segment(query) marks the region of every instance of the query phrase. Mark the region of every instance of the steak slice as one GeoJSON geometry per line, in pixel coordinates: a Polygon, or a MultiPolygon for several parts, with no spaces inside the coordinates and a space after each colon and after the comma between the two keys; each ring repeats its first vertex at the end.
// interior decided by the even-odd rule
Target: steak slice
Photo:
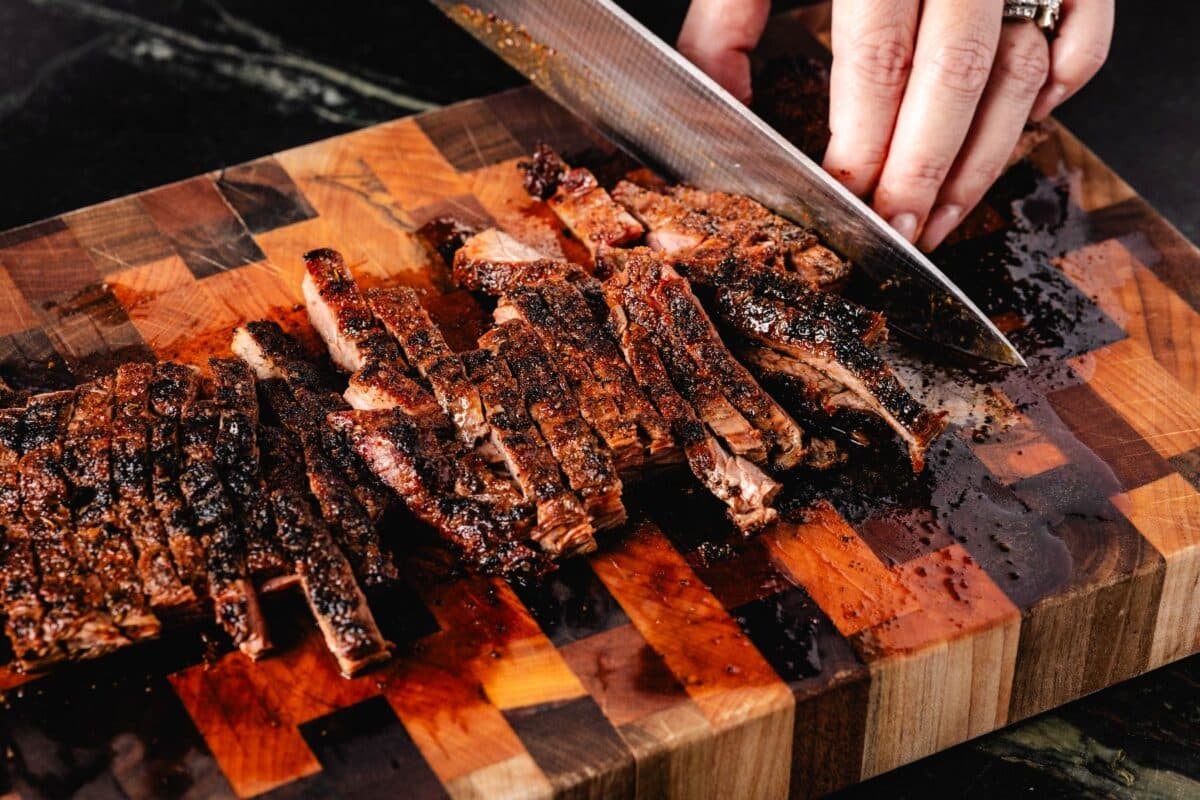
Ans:
{"type": "Polygon", "coordinates": [[[384,483],[398,494],[417,518],[433,527],[460,555],[464,562],[482,571],[509,574],[521,572],[541,574],[545,563],[512,535],[511,527],[493,513],[493,509],[479,499],[461,494],[456,489],[461,475],[453,452],[447,452],[436,430],[399,408],[379,410],[334,412],[329,420],[346,438],[384,483]]]}
{"type": "Polygon", "coordinates": [[[113,382],[111,377],[105,377],[77,388],[75,406],[68,425],[62,453],[62,467],[69,486],[70,505],[73,512],[76,539],[85,569],[98,577],[103,589],[106,609],[123,634],[132,640],[153,638],[161,632],[161,623],[149,608],[138,577],[136,555],[114,518],[114,495],[110,471],[111,430],[113,410],[113,382]]]}
{"type": "Polygon", "coordinates": [[[149,388],[154,375],[154,367],[144,363],[128,363],[118,367],[114,383],[115,402],[111,443],[111,473],[117,501],[116,513],[137,552],[139,574],[144,591],[156,611],[175,613],[195,609],[197,593],[180,578],[172,558],[164,523],[155,510],[151,488],[149,388]]]}
{"type": "Polygon", "coordinates": [[[17,665],[24,670],[40,669],[64,658],[66,654],[58,643],[46,639],[43,633],[44,608],[39,592],[40,582],[31,534],[21,509],[21,484],[20,465],[22,441],[22,411],[13,409],[0,410],[0,522],[3,526],[3,548],[0,552],[0,597],[5,617],[5,632],[12,646],[17,665]]]}
{"type": "Polygon", "coordinates": [[[255,375],[249,366],[239,358],[210,358],[209,365],[213,377],[214,399],[220,413],[220,423],[216,441],[216,451],[221,477],[245,527],[247,567],[251,576],[258,580],[270,579],[290,572],[289,564],[275,546],[274,525],[270,504],[261,475],[261,464],[257,438],[259,415],[255,375]]]}
{"type": "Polygon", "coordinates": [[[401,360],[399,347],[374,318],[341,254],[331,249],[316,249],[304,255],[306,273],[301,286],[309,318],[313,326],[326,344],[333,363],[347,372],[355,372],[370,361],[391,364],[401,360]]]}
{"type": "Polygon", "coordinates": [[[717,191],[709,192],[683,186],[670,188],[670,194],[691,209],[703,212],[719,221],[721,234],[736,241],[740,238],[759,236],[767,238],[777,246],[784,265],[813,287],[829,287],[842,282],[849,274],[851,268],[849,263],[821,244],[816,234],[789,221],[749,197],[717,191]]]}
{"type": "Polygon", "coordinates": [[[22,454],[19,465],[22,509],[41,577],[39,591],[43,605],[42,633],[45,638],[62,646],[68,658],[91,658],[106,654],[129,643],[106,610],[104,590],[99,579],[89,570],[86,557],[77,541],[68,502],[69,490],[61,468],[63,442],[75,401],[75,392],[55,392],[31,397],[22,415],[22,454]]]}
{"type": "Polygon", "coordinates": [[[524,322],[512,320],[493,327],[480,338],[480,344],[504,359],[524,394],[526,407],[561,467],[570,487],[580,496],[597,529],[601,530],[619,526],[626,521],[626,513],[621,499],[622,485],[610,452],[592,433],[573,398],[564,387],[550,355],[535,331],[524,322]]]}
{"type": "Polygon", "coordinates": [[[327,647],[334,656],[343,675],[350,678],[389,658],[389,648],[354,577],[353,568],[333,539],[329,529],[311,504],[303,465],[305,460],[295,436],[279,428],[259,427],[257,437],[260,445],[268,488],[265,494],[274,516],[276,540],[297,574],[308,605],[320,629],[327,647]]]}
{"type": "Polygon", "coordinates": [[[485,349],[465,354],[463,358],[470,378],[482,399],[490,432],[489,442],[501,456],[510,473],[523,491],[525,498],[536,504],[537,522],[531,537],[551,556],[591,552],[596,548],[591,521],[578,496],[564,484],[554,457],[526,410],[523,395],[504,362],[485,349]]]}
{"type": "Polygon", "coordinates": [[[421,303],[415,291],[407,287],[372,291],[367,292],[367,300],[376,317],[399,343],[407,360],[430,385],[438,402],[453,421],[465,443],[475,444],[487,435],[487,426],[479,394],[467,379],[461,359],[451,349],[421,303]]]}
{"type": "Polygon", "coordinates": [[[744,335],[804,363],[852,392],[887,422],[906,444],[915,473],[923,470],[925,453],[929,445],[945,428],[945,414],[930,413],[908,393],[885,362],[856,337],[847,335],[833,323],[814,320],[781,302],[764,298],[746,291],[728,287],[718,290],[716,302],[719,313],[744,335]]]}
{"type": "MultiPolygon", "coordinates": [[[[305,359],[298,342],[273,321],[250,322],[235,330],[232,345],[233,352],[251,365],[260,381],[272,378],[284,380],[296,403],[311,416],[299,419],[316,435],[320,451],[340,470],[354,497],[372,523],[377,522],[390,507],[392,494],[381,485],[332,429],[321,422],[329,412],[348,408],[347,401],[327,387],[315,367],[305,359]]],[[[332,520],[326,519],[332,525],[337,525],[332,520]]]]}
{"type": "Polygon", "coordinates": [[[189,366],[173,362],[161,362],[155,365],[153,377],[148,390],[149,408],[153,415],[149,425],[150,482],[154,508],[164,527],[169,549],[179,576],[199,597],[207,592],[207,561],[202,540],[191,512],[187,507],[179,486],[182,458],[179,441],[179,424],[184,406],[194,400],[199,390],[199,378],[196,370],[189,366]]]}
{"type": "Polygon", "coordinates": [[[519,166],[525,173],[524,185],[532,195],[544,200],[564,224],[588,249],[594,257],[600,248],[607,246],[622,246],[630,244],[640,238],[644,231],[641,225],[601,187],[593,174],[583,167],[569,168],[554,150],[543,143],[537,146],[530,162],[520,162],[519,166]]]}
{"type": "Polygon", "coordinates": [[[712,494],[726,504],[729,517],[738,529],[747,534],[759,529],[777,518],[777,512],[769,505],[782,487],[747,459],[727,453],[696,414],[693,408],[675,388],[660,358],[650,332],[626,317],[619,303],[620,291],[618,287],[605,285],[612,302],[613,325],[622,350],[636,379],[671,427],[673,436],[682,447],[691,471],[712,494]]]}
{"type": "Polygon", "coordinates": [[[864,308],[833,293],[811,289],[794,274],[775,270],[747,270],[725,285],[736,285],[765,299],[777,300],[790,306],[811,319],[826,321],[840,329],[844,335],[852,336],[868,344],[874,344],[887,339],[886,319],[879,312],[864,308]]]}
{"type": "Polygon", "coordinates": [[[521,320],[535,331],[553,357],[553,362],[577,401],[581,414],[612,453],[616,468],[622,473],[637,469],[643,463],[643,450],[636,421],[623,418],[614,398],[597,379],[586,359],[578,357],[578,351],[568,345],[566,332],[536,287],[517,287],[502,296],[495,312],[496,323],[512,319],[521,320]]]}
{"type": "Polygon", "coordinates": [[[183,408],[179,433],[183,456],[182,472],[178,478],[182,493],[205,541],[208,592],[213,602],[216,619],[242,653],[257,660],[271,648],[265,622],[247,568],[245,538],[235,520],[234,509],[218,472],[217,443],[221,421],[221,408],[212,400],[192,400],[183,408]]]}
{"type": "Polygon", "coordinates": [[[453,277],[457,285],[470,290],[499,295],[516,286],[539,284],[551,280],[574,279],[587,274],[582,268],[566,260],[545,257],[537,250],[522,243],[498,229],[488,229],[468,238],[453,256],[453,277]]]}
{"type": "Polygon", "coordinates": [[[304,456],[304,464],[310,489],[317,502],[325,521],[335,533],[336,540],[353,565],[357,576],[367,588],[393,583],[399,575],[389,554],[383,550],[379,535],[369,515],[357,499],[346,477],[327,454],[323,445],[321,428],[325,426],[325,409],[305,409],[298,402],[286,383],[277,379],[261,380],[259,386],[266,404],[279,420],[283,427],[297,437],[304,456]]]}

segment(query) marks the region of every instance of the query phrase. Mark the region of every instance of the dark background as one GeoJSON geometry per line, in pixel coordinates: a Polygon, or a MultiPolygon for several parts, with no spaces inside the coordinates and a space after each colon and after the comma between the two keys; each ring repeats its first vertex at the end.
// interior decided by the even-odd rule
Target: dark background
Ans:
{"type": "MultiPolygon", "coordinates": [[[[304,4],[237,0],[0,0],[0,230],[413,112],[512,86],[520,79],[420,0],[318,0],[304,4]]],[[[847,795],[1012,797],[1019,792],[1039,796],[1200,797],[1200,659],[1196,657],[851,789],[847,795]]],[[[1094,82],[1056,115],[1191,239],[1200,237],[1198,117],[1200,3],[1121,3],[1111,60],[1094,82]]],[[[668,39],[676,33],[686,1],[623,3],[668,39]]]]}

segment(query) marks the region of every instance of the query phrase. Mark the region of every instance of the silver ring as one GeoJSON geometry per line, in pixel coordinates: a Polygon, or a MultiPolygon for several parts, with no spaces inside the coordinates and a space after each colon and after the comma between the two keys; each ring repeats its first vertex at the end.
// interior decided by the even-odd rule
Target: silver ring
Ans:
{"type": "Polygon", "coordinates": [[[1053,31],[1057,25],[1061,11],[1062,0],[1011,0],[1004,3],[1003,17],[1007,19],[1026,20],[1034,22],[1039,28],[1048,33],[1053,31]]]}

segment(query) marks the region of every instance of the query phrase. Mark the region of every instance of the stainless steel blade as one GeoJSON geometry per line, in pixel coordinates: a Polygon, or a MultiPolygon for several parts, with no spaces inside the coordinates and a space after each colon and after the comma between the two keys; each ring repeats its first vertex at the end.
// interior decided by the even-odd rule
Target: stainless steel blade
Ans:
{"type": "Polygon", "coordinates": [[[857,264],[878,288],[878,303],[894,326],[919,338],[1002,363],[1025,366],[1022,356],[973,302],[930,261],[858,199],[746,107],[609,0],[472,0],[468,3],[432,0],[438,7],[555,100],[631,153],[692,186],[748,194],[786,217],[818,231],[830,245],[857,264]]]}

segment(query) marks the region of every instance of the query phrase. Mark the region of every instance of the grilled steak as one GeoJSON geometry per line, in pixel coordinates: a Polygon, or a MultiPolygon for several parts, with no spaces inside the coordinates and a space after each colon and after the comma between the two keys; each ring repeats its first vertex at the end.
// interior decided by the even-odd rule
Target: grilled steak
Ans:
{"type": "Polygon", "coordinates": [[[480,338],[480,344],[505,360],[525,395],[526,407],[560,465],[572,489],[579,494],[597,529],[616,527],[624,523],[626,515],[621,498],[622,485],[610,453],[595,437],[580,413],[578,406],[563,385],[549,353],[534,330],[523,322],[513,320],[495,326],[480,338]]]}
{"type": "Polygon", "coordinates": [[[464,359],[470,378],[478,389],[486,412],[491,444],[500,455],[509,472],[521,488],[526,498],[536,504],[537,523],[531,536],[546,552],[554,556],[593,551],[595,547],[592,524],[578,496],[565,486],[553,455],[525,409],[524,397],[505,363],[488,350],[481,350],[465,354],[464,359]]]}
{"type": "Polygon", "coordinates": [[[341,255],[331,249],[317,249],[304,255],[306,274],[301,284],[310,321],[327,346],[334,364],[348,372],[356,371],[369,361],[390,364],[396,363],[401,357],[396,344],[373,317],[341,255]]]}
{"type": "Polygon", "coordinates": [[[452,420],[465,442],[473,445],[488,433],[479,394],[466,378],[461,359],[453,352],[411,288],[403,287],[387,290],[373,290],[367,293],[368,302],[376,317],[400,344],[408,361],[430,385],[439,403],[452,420]]]}
{"type": "Polygon", "coordinates": [[[198,597],[191,587],[182,581],[174,564],[163,521],[155,510],[151,488],[149,391],[155,368],[148,364],[124,364],[117,370],[114,387],[115,402],[111,443],[111,473],[117,501],[116,518],[120,520],[138,554],[138,571],[144,591],[156,611],[179,612],[194,608],[198,597]]]}
{"type": "Polygon", "coordinates": [[[76,539],[71,512],[67,505],[68,489],[62,470],[62,445],[75,401],[74,392],[56,392],[32,397],[22,413],[22,454],[19,465],[22,509],[41,577],[39,588],[44,610],[42,629],[44,638],[60,645],[69,657],[96,657],[129,643],[106,610],[105,593],[99,579],[90,571],[86,556],[76,539]]]}
{"type": "Polygon", "coordinates": [[[266,496],[274,515],[276,539],[299,577],[307,602],[320,629],[327,647],[335,657],[343,675],[350,677],[389,657],[388,647],[357,583],[350,563],[334,541],[328,527],[313,508],[308,494],[303,455],[294,436],[279,428],[262,427],[257,430],[268,488],[266,496]]]}
{"type": "Polygon", "coordinates": [[[260,457],[257,439],[259,413],[254,373],[245,362],[237,358],[211,358],[208,363],[213,377],[214,400],[220,412],[220,422],[216,443],[217,461],[221,476],[245,529],[247,567],[251,576],[260,580],[277,577],[290,571],[288,564],[274,544],[274,524],[265,486],[260,475],[260,457]]]}
{"type": "Polygon", "coordinates": [[[154,508],[162,522],[176,569],[181,578],[198,595],[205,594],[207,585],[207,569],[203,543],[196,528],[195,521],[187,507],[179,487],[182,456],[179,445],[178,429],[183,407],[195,398],[199,390],[199,378],[194,368],[173,362],[155,364],[153,379],[149,387],[149,407],[154,416],[149,425],[150,482],[154,508]]]}
{"type": "Polygon", "coordinates": [[[565,260],[545,257],[539,251],[522,243],[498,229],[490,229],[470,237],[454,255],[453,274],[455,282],[464,288],[498,296],[513,287],[524,285],[536,285],[550,280],[573,279],[586,275],[582,268],[565,260]]]}
{"type": "Polygon", "coordinates": [[[69,486],[69,496],[74,518],[76,539],[86,569],[98,577],[103,588],[106,609],[113,620],[129,639],[136,640],[156,637],[161,629],[161,624],[146,602],[138,576],[136,554],[114,517],[114,497],[110,467],[110,448],[113,407],[112,378],[107,377],[77,388],[74,410],[69,422],[62,452],[62,467],[69,486]]]}
{"type": "Polygon", "coordinates": [[[555,152],[545,144],[538,144],[531,162],[519,163],[525,174],[525,187],[531,194],[544,200],[570,231],[587,247],[594,257],[600,248],[607,246],[621,246],[633,243],[644,233],[642,226],[600,186],[593,174],[583,167],[569,168],[555,152]]]}
{"type": "Polygon", "coordinates": [[[42,627],[45,611],[39,592],[40,579],[34,554],[33,540],[21,509],[21,484],[20,465],[22,442],[22,412],[10,409],[0,410],[0,517],[3,521],[3,549],[0,553],[0,598],[5,616],[5,632],[11,643],[17,663],[22,669],[31,670],[40,668],[66,657],[62,647],[44,636],[42,627]]]}
{"type": "Polygon", "coordinates": [[[922,407],[904,388],[884,361],[856,337],[847,335],[834,324],[813,319],[782,302],[766,299],[734,286],[717,290],[717,307],[722,317],[734,324],[741,333],[800,361],[850,390],[889,424],[906,443],[915,473],[923,470],[925,453],[930,443],[945,428],[944,414],[933,414],[922,407]]]}
{"type": "Polygon", "coordinates": [[[445,441],[434,428],[400,408],[370,411],[344,411],[331,414],[329,420],[347,439],[383,482],[400,495],[414,515],[431,526],[454,547],[466,562],[484,571],[503,573],[539,571],[544,568],[541,559],[513,537],[511,527],[495,516],[494,509],[477,499],[457,492],[461,475],[455,452],[445,450],[445,441]]]}
{"type": "Polygon", "coordinates": [[[193,400],[185,405],[181,416],[179,433],[183,459],[179,480],[180,488],[205,542],[208,593],[212,600],[217,621],[243,653],[255,660],[271,648],[266,626],[247,568],[245,537],[236,520],[233,506],[218,471],[217,444],[221,422],[221,408],[211,400],[193,400]]]}

